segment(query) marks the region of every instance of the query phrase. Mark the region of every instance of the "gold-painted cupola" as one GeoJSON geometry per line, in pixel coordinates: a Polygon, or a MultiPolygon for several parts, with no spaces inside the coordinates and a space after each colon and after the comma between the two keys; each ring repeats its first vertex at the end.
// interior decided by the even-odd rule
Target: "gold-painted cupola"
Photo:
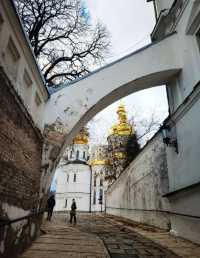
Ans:
{"type": "Polygon", "coordinates": [[[88,140],[89,136],[88,129],[84,127],[83,127],[73,140],[73,144],[88,144],[88,140]]]}
{"type": "Polygon", "coordinates": [[[119,104],[116,114],[117,112],[118,118],[118,123],[112,126],[110,130],[110,135],[119,135],[124,136],[131,135],[135,133],[134,128],[128,123],[127,118],[126,112],[124,104],[120,103],[120,106],[119,104]]]}

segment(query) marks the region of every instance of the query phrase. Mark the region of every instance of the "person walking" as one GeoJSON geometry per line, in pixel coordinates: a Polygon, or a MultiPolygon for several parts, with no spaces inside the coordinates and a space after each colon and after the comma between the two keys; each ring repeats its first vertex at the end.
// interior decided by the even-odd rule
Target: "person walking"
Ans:
{"type": "Polygon", "coordinates": [[[55,203],[55,198],[53,194],[47,201],[47,205],[48,213],[47,220],[50,221],[51,221],[52,216],[54,207],[56,202],[55,203]]]}
{"type": "Polygon", "coordinates": [[[74,224],[76,224],[77,220],[76,219],[76,211],[77,207],[76,204],[75,199],[72,199],[72,202],[70,214],[70,222],[72,225],[72,220],[74,220],[74,224]]]}

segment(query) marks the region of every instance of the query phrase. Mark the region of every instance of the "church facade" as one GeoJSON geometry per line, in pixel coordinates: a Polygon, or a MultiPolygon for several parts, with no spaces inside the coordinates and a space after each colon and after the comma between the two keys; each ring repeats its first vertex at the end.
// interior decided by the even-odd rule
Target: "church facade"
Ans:
{"type": "Polygon", "coordinates": [[[92,173],[92,181],[91,202],[91,210],[94,212],[100,212],[105,211],[105,207],[106,203],[105,198],[105,194],[109,184],[111,182],[110,180],[112,177],[112,168],[110,162],[108,158],[108,146],[106,145],[98,145],[93,147],[91,151],[90,162],[92,173]]]}
{"type": "Polygon", "coordinates": [[[91,192],[90,188],[91,188],[90,184],[91,180],[91,170],[88,164],[89,155],[88,134],[86,129],[82,129],[80,133],[73,139],[73,144],[69,146],[66,150],[58,169],[57,169],[55,177],[56,185],[56,202],[55,211],[69,211],[71,207],[72,199],[75,198],[77,205],[77,209],[80,211],[89,212],[91,209],[91,192]]]}
{"type": "Polygon", "coordinates": [[[120,175],[125,168],[130,162],[130,155],[133,159],[139,151],[139,146],[136,137],[136,133],[133,127],[128,123],[125,107],[121,102],[116,111],[118,119],[117,123],[110,129],[109,135],[107,139],[108,145],[102,145],[94,146],[91,151],[90,159],[90,163],[92,172],[92,180],[91,203],[91,209],[96,212],[105,211],[106,203],[106,192],[108,188],[120,175]]]}

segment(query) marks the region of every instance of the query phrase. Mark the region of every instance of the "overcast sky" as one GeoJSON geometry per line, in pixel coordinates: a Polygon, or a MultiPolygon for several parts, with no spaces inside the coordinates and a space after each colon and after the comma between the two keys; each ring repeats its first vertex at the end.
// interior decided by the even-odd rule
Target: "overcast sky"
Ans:
{"type": "MultiPolygon", "coordinates": [[[[152,31],[155,23],[153,7],[152,3],[147,3],[146,0],[85,0],[85,2],[88,7],[92,21],[96,22],[99,21],[106,25],[111,35],[112,53],[111,57],[106,61],[108,63],[136,50],[149,43],[150,43],[150,34],[152,31]]],[[[165,87],[157,87],[154,88],[135,93],[123,99],[125,105],[128,112],[128,118],[134,116],[135,123],[150,119],[152,113],[160,123],[166,118],[168,111],[166,92],[165,87]]],[[[108,131],[112,124],[115,123],[117,118],[116,111],[119,102],[116,102],[98,114],[90,125],[90,129],[91,139],[94,144],[98,144],[106,141],[106,136],[108,135],[108,131]]],[[[139,125],[137,130],[140,130],[139,125]]]]}
{"type": "MultiPolygon", "coordinates": [[[[150,34],[152,31],[155,23],[154,16],[153,7],[151,3],[147,3],[146,0],[83,0],[87,6],[92,20],[94,22],[100,21],[106,25],[111,35],[112,52],[110,58],[106,61],[108,63],[134,51],[149,43],[150,43],[150,34]]],[[[162,86],[135,93],[123,99],[123,103],[124,103],[128,112],[128,118],[134,117],[136,128],[139,135],[143,133],[141,126],[142,122],[150,120],[153,113],[156,121],[160,123],[165,119],[168,113],[168,108],[165,87],[162,86]]],[[[108,107],[95,116],[89,126],[91,138],[90,143],[93,144],[105,144],[109,129],[117,120],[116,112],[119,100],[108,107]]],[[[141,140],[141,144],[151,136],[151,134],[141,140]]],[[[55,190],[55,181],[51,188],[55,190]]]]}

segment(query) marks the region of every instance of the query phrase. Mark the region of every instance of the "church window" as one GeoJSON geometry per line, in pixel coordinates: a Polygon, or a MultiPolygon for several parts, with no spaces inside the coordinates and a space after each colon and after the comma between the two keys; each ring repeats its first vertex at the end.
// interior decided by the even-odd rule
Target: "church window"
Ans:
{"type": "Polygon", "coordinates": [[[67,182],[69,182],[69,174],[67,174],[67,182]]]}
{"type": "Polygon", "coordinates": [[[76,155],[76,159],[79,159],[79,150],[77,150],[76,155]]]}
{"type": "Polygon", "coordinates": [[[76,174],[74,174],[74,182],[76,182],[76,174]]]}
{"type": "Polygon", "coordinates": [[[65,204],[64,208],[67,208],[67,199],[65,199],[65,204]]]}
{"type": "Polygon", "coordinates": [[[94,189],[93,198],[93,204],[96,204],[96,191],[94,189]]]}
{"type": "Polygon", "coordinates": [[[100,186],[103,186],[103,179],[100,179],[100,186]]]}
{"type": "Polygon", "coordinates": [[[103,189],[100,189],[99,194],[99,202],[102,203],[103,203],[103,189]]]}

